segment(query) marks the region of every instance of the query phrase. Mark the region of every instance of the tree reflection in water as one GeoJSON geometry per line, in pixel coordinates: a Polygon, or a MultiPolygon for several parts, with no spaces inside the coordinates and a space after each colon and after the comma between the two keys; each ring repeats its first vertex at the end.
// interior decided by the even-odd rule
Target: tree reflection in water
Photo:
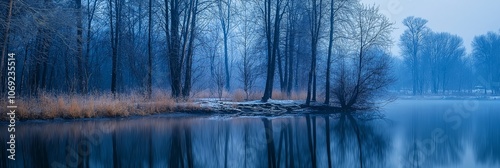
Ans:
{"type": "MultiPolygon", "coordinates": [[[[500,125],[500,114],[497,109],[491,108],[495,106],[483,106],[483,110],[485,114],[477,117],[474,130],[473,141],[474,142],[473,147],[475,158],[479,163],[492,166],[500,164],[500,125]]],[[[496,103],[495,101],[491,103],[496,103]]]]}
{"type": "Polygon", "coordinates": [[[401,120],[403,131],[403,150],[402,163],[404,167],[431,167],[456,165],[461,162],[465,148],[465,137],[470,131],[471,123],[470,119],[460,119],[459,129],[454,127],[457,122],[448,118],[454,117],[448,107],[453,107],[451,106],[443,106],[439,104],[428,104],[425,106],[411,106],[410,115],[404,116],[401,120]]]}
{"type": "Polygon", "coordinates": [[[337,153],[339,155],[334,157],[336,161],[335,165],[343,165],[340,167],[387,167],[386,164],[388,152],[391,148],[391,141],[384,128],[387,125],[384,120],[375,120],[370,116],[356,115],[352,115],[348,113],[343,113],[335,123],[333,128],[334,134],[334,140],[335,148],[333,154],[337,153]]]}
{"type": "MultiPolygon", "coordinates": [[[[8,162],[2,158],[0,165],[4,167],[157,167],[328,167],[335,165],[355,166],[368,165],[383,165],[390,142],[385,134],[374,129],[374,123],[366,122],[348,114],[336,115],[316,115],[312,115],[269,118],[230,118],[152,117],[129,119],[109,119],[66,122],[62,121],[48,122],[30,122],[19,125],[18,130],[18,154],[15,162],[8,162]]],[[[3,141],[8,137],[2,136],[3,141]]]]}

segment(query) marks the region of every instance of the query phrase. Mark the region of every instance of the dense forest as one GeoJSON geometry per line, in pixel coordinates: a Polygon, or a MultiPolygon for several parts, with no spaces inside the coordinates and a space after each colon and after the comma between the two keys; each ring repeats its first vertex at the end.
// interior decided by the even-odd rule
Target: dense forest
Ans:
{"type": "Polygon", "coordinates": [[[471,53],[467,53],[461,37],[445,32],[433,32],[424,18],[410,17],[404,20],[405,30],[399,39],[390,39],[394,24],[380,12],[377,6],[362,4],[357,0],[176,0],[14,0],[1,0],[0,5],[1,87],[5,89],[7,53],[16,53],[16,90],[21,97],[35,96],[41,92],[75,94],[108,93],[112,94],[138,92],[150,97],[156,91],[166,91],[174,98],[188,99],[202,95],[221,97],[225,94],[243,91],[247,98],[257,95],[264,101],[273,98],[273,94],[279,93],[289,97],[294,94],[305,93],[306,104],[318,102],[346,107],[367,105],[388,91],[408,95],[473,93],[478,90],[483,94],[494,94],[500,91],[500,32],[487,32],[474,38],[471,53]],[[390,53],[389,48],[397,44],[402,50],[397,55],[390,53]]]}

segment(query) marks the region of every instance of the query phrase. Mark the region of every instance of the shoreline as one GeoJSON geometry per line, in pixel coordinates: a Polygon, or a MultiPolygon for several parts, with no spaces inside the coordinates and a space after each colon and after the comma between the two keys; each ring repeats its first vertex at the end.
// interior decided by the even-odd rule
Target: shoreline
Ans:
{"type": "MultiPolygon", "coordinates": [[[[218,116],[241,117],[274,117],[290,115],[317,114],[336,114],[347,111],[338,107],[329,106],[316,102],[315,102],[309,106],[304,105],[303,101],[291,100],[271,100],[267,102],[260,102],[260,100],[239,102],[227,101],[221,101],[213,99],[208,99],[206,100],[199,100],[192,102],[188,102],[176,103],[174,108],[170,111],[150,113],[148,114],[136,114],[109,116],[77,117],[68,117],[67,115],[59,116],[55,116],[51,118],[44,118],[40,116],[36,116],[33,118],[22,118],[17,120],[22,122],[29,121],[77,121],[99,119],[118,119],[142,117],[147,117],[162,116],[171,117],[176,115],[181,116],[218,116]]],[[[0,123],[9,121],[4,118],[1,118],[0,123]]],[[[135,105],[139,107],[142,105],[135,105]]]]}
{"type": "MultiPolygon", "coordinates": [[[[305,106],[303,100],[275,100],[271,99],[267,102],[262,102],[258,100],[240,102],[228,100],[221,100],[214,98],[199,98],[191,101],[179,102],[173,102],[169,100],[168,102],[150,101],[135,102],[131,104],[127,104],[126,100],[115,100],[116,104],[111,105],[118,107],[120,111],[111,111],[117,109],[107,109],[107,106],[102,110],[96,107],[91,107],[90,109],[76,108],[75,101],[70,101],[69,107],[60,107],[44,110],[54,110],[47,112],[42,111],[34,112],[20,111],[16,112],[16,120],[21,121],[34,121],[38,120],[43,121],[63,120],[65,121],[93,119],[114,118],[125,118],[142,117],[160,115],[165,115],[167,116],[181,114],[199,116],[214,116],[218,115],[234,117],[245,116],[256,117],[260,116],[265,117],[270,117],[290,115],[317,114],[336,114],[344,112],[350,112],[357,111],[354,109],[347,110],[334,106],[328,106],[318,102],[314,102],[309,106],[305,106]],[[72,114],[74,109],[81,110],[76,114],[72,114]]],[[[397,96],[394,101],[401,100],[407,101],[410,100],[418,101],[425,100],[473,100],[496,101],[500,100],[500,96],[474,96],[422,95],[420,96],[397,96]]],[[[9,122],[9,116],[3,116],[0,120],[0,122],[9,122]]],[[[64,106],[60,99],[58,106],[64,106]]],[[[92,106],[97,106],[91,101],[92,106]]],[[[83,104],[79,106],[84,106],[87,104],[83,104]]],[[[43,104],[43,101],[38,103],[43,104]]],[[[84,101],[88,104],[90,102],[84,101]]]]}

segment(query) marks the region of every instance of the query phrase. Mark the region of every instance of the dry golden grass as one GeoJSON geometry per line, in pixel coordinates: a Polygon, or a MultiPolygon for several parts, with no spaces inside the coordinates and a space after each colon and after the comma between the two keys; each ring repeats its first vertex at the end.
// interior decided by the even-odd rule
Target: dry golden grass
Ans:
{"type": "Polygon", "coordinates": [[[263,96],[263,92],[251,92],[249,95],[249,100],[261,100],[262,96],[263,96]]]}
{"type": "Polygon", "coordinates": [[[34,111],[34,108],[36,108],[32,105],[36,104],[30,101],[20,100],[16,101],[16,102],[18,105],[16,112],[16,117],[20,119],[25,119],[32,118],[33,115],[34,114],[29,111],[34,111]]]}
{"type": "MultiPolygon", "coordinates": [[[[146,115],[164,112],[199,110],[205,110],[198,104],[189,100],[177,100],[170,98],[170,93],[162,91],[153,94],[151,99],[147,99],[142,93],[137,92],[126,94],[121,94],[114,97],[110,94],[100,93],[94,93],[90,95],[71,95],[40,93],[34,97],[18,99],[16,103],[18,107],[16,111],[16,118],[24,120],[27,119],[43,119],[66,118],[81,118],[104,117],[124,117],[132,115],[146,115]]],[[[7,120],[9,116],[4,115],[0,120],[7,120]]],[[[7,101],[2,101],[0,105],[5,106],[7,101]]]]}
{"type": "MultiPolygon", "coordinates": [[[[279,100],[305,100],[307,96],[307,92],[306,91],[292,92],[291,92],[289,97],[286,92],[282,92],[279,90],[275,90],[277,89],[273,90],[272,99],[279,100]]],[[[257,96],[258,97],[263,95],[263,93],[258,93],[257,96]]]]}
{"type": "Polygon", "coordinates": [[[246,94],[243,90],[237,89],[239,90],[235,90],[233,93],[233,101],[240,102],[247,100],[246,94]]]}
{"type": "Polygon", "coordinates": [[[282,92],[279,90],[273,90],[272,99],[281,100],[289,99],[289,98],[286,93],[282,92]]]}
{"type": "Polygon", "coordinates": [[[292,92],[291,95],[290,99],[293,100],[305,100],[307,97],[307,91],[303,90],[302,90],[298,92],[292,92]]]}
{"type": "MultiPolygon", "coordinates": [[[[64,111],[66,111],[69,118],[81,118],[85,116],[83,114],[82,116],[84,110],[80,107],[80,105],[77,101],[76,99],[71,99],[71,101],[67,107],[62,113],[64,113],[64,111]]],[[[61,98],[60,99],[61,101],[61,98]]]]}
{"type": "Polygon", "coordinates": [[[175,110],[176,102],[175,100],[169,97],[169,94],[163,93],[161,92],[152,96],[154,97],[152,98],[153,102],[148,102],[152,104],[148,106],[146,104],[145,109],[147,109],[152,113],[157,113],[162,112],[171,111],[175,110]]]}

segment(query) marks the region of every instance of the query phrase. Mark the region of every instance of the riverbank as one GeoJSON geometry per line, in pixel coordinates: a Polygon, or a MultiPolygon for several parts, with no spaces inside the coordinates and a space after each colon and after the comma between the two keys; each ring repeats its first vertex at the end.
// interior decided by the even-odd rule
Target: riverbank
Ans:
{"type": "MultiPolygon", "coordinates": [[[[165,93],[155,94],[150,100],[142,95],[134,93],[128,94],[122,94],[115,96],[111,94],[72,95],[59,94],[39,93],[36,97],[22,98],[16,100],[17,109],[16,110],[16,119],[23,120],[41,119],[44,120],[59,118],[69,119],[84,118],[117,117],[122,117],[146,115],[177,111],[187,111],[202,110],[199,105],[189,101],[179,101],[172,99],[165,93]]],[[[2,115],[0,120],[7,121],[7,115],[2,115]]],[[[0,106],[6,106],[7,101],[1,101],[0,106]]]]}
{"type": "MultiPolygon", "coordinates": [[[[297,114],[307,112],[335,113],[341,111],[340,108],[325,106],[320,103],[312,103],[311,106],[305,106],[303,100],[270,100],[264,103],[259,100],[248,101],[244,101],[234,98],[219,99],[215,98],[194,98],[187,100],[178,100],[170,98],[169,94],[164,92],[155,93],[150,99],[136,93],[118,95],[114,97],[110,94],[74,95],[60,95],[45,93],[40,93],[37,97],[24,98],[16,100],[17,108],[15,114],[15,118],[19,120],[40,120],[63,119],[100,118],[120,118],[132,116],[142,116],[160,114],[166,114],[174,112],[178,112],[192,114],[224,114],[238,116],[278,116],[288,114],[297,114]]],[[[10,115],[1,115],[0,120],[5,121],[9,120],[10,115]]],[[[0,106],[6,106],[5,101],[1,101],[0,106]]]]}

